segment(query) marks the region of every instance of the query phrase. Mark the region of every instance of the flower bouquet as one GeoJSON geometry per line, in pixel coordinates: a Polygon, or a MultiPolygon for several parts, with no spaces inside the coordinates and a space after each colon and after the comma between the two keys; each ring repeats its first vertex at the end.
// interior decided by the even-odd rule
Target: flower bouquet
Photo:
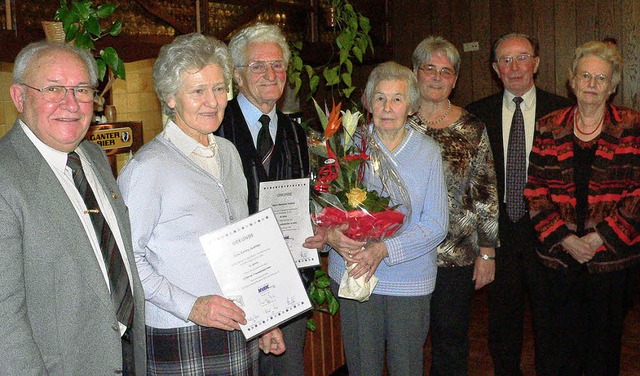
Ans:
{"type": "MultiPolygon", "coordinates": [[[[309,147],[311,158],[313,188],[311,205],[312,219],[318,227],[341,227],[345,235],[353,239],[366,242],[380,240],[394,235],[402,226],[410,208],[408,196],[401,179],[392,164],[373,139],[372,131],[361,124],[362,114],[358,111],[341,111],[341,104],[334,104],[330,112],[325,106],[324,112],[314,100],[318,116],[324,129],[324,134],[312,133],[309,137],[309,147]],[[391,205],[392,200],[396,205],[391,205]]],[[[369,282],[374,281],[367,294],[356,297],[342,295],[343,285],[364,282],[364,276],[357,281],[348,281],[345,273],[340,290],[340,296],[363,301],[367,300],[375,284],[374,277],[369,282]]]]}

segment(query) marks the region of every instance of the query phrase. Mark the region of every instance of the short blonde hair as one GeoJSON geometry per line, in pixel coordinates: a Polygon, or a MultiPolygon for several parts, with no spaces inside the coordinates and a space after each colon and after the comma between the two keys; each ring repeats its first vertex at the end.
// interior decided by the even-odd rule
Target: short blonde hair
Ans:
{"type": "Polygon", "coordinates": [[[619,53],[617,46],[613,43],[597,41],[589,41],[576,48],[573,62],[570,70],[569,71],[569,81],[579,72],[576,72],[580,59],[591,56],[597,57],[611,64],[613,73],[611,78],[612,88],[614,92],[621,81],[623,62],[622,58],[619,53]]]}

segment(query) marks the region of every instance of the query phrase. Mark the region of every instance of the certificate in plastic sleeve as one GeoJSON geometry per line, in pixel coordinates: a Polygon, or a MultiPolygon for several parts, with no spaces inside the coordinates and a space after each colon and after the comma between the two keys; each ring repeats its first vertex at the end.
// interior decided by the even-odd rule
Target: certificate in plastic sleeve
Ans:
{"type": "Polygon", "coordinates": [[[200,240],[217,280],[225,297],[235,302],[246,313],[247,325],[240,325],[243,333],[248,340],[312,308],[298,271],[276,220],[273,210],[269,208],[223,228],[202,236],[200,240]]]}
{"type": "Polygon", "coordinates": [[[260,182],[259,203],[259,209],[272,208],[297,267],[301,268],[321,265],[317,250],[304,248],[302,245],[307,237],[313,236],[309,207],[309,178],[295,179],[265,182],[260,182]]]}

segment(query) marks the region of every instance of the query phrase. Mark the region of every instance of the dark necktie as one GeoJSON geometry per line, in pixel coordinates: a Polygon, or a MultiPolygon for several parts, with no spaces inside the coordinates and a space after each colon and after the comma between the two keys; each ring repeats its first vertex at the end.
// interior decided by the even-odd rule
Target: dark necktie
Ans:
{"type": "Polygon", "coordinates": [[[258,134],[257,145],[257,150],[267,174],[269,173],[270,160],[273,150],[273,141],[269,129],[270,117],[264,114],[259,118],[259,122],[263,125],[262,126],[258,134]]]}
{"type": "Polygon", "coordinates": [[[130,328],[133,317],[133,300],[129,281],[125,265],[112,232],[100,209],[94,194],[87,180],[82,167],[80,158],[77,153],[71,152],[68,156],[67,165],[73,172],[73,179],[76,187],[84,200],[99,241],[100,247],[107,271],[110,284],[111,298],[119,322],[130,328]]]}
{"type": "Polygon", "coordinates": [[[527,174],[526,169],[526,146],[524,120],[520,105],[523,100],[520,96],[513,98],[516,106],[512,120],[508,144],[506,175],[506,203],[507,213],[509,217],[513,222],[517,222],[525,213],[524,190],[526,183],[527,174]]]}

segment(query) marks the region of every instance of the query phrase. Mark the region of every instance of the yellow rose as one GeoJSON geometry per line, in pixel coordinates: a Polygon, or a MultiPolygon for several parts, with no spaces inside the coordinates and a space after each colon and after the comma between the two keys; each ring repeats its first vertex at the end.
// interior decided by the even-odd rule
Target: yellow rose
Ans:
{"type": "Polygon", "coordinates": [[[353,207],[354,208],[356,208],[366,199],[367,193],[366,191],[360,188],[354,187],[349,191],[346,195],[349,205],[353,207]]]}

